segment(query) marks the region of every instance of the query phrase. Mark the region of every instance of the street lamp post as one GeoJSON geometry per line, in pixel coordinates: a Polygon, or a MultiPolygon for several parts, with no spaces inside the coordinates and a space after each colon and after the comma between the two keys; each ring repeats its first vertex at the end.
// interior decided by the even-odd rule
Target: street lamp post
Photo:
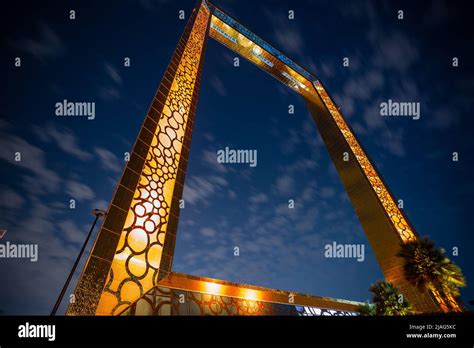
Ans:
{"type": "Polygon", "coordinates": [[[55,316],[58,309],[66,291],[72,278],[79,263],[83,253],[87,245],[91,235],[99,218],[104,216],[107,214],[104,210],[98,209],[93,209],[92,214],[96,216],[89,232],[85,241],[73,266],[66,281],[58,298],[55,304],[51,313],[51,316],[55,316]]]}

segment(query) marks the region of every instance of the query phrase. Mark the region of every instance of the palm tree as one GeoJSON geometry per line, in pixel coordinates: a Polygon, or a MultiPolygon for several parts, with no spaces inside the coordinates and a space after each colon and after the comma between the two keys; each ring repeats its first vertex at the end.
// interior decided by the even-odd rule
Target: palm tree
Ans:
{"type": "Polygon", "coordinates": [[[376,314],[376,306],[367,302],[363,304],[358,306],[357,310],[361,316],[375,316],[376,314]]]}
{"type": "Polygon", "coordinates": [[[375,305],[375,311],[377,315],[407,315],[412,313],[411,305],[407,301],[400,292],[392,283],[384,281],[379,281],[372,285],[369,289],[373,294],[372,300],[375,305]]]}
{"type": "Polygon", "coordinates": [[[405,260],[404,269],[404,273],[407,280],[421,290],[428,289],[438,291],[449,304],[449,295],[456,297],[460,296],[459,288],[466,286],[464,277],[459,267],[447,257],[442,249],[435,247],[435,243],[426,237],[403,244],[397,256],[401,257],[405,260]]]}

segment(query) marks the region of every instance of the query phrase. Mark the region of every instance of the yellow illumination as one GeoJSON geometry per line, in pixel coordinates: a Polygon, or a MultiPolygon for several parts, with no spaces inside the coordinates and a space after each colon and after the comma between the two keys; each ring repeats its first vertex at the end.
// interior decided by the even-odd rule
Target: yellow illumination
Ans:
{"type": "Polygon", "coordinates": [[[252,300],[255,301],[259,300],[259,295],[257,291],[250,289],[242,289],[242,297],[248,300],[252,300]]]}
{"type": "Polygon", "coordinates": [[[254,53],[258,54],[259,56],[262,52],[262,50],[259,46],[255,45],[252,49],[254,53]]]}
{"type": "Polygon", "coordinates": [[[204,285],[204,291],[211,294],[218,295],[220,294],[222,289],[222,285],[221,284],[206,282],[204,285]]]}
{"type": "Polygon", "coordinates": [[[314,85],[320,96],[343,135],[346,140],[364,172],[365,176],[369,179],[371,185],[378,198],[391,220],[393,225],[404,243],[417,239],[416,237],[391,196],[367,157],[339,111],[334,104],[322,85],[315,81],[314,85]]]}
{"type": "Polygon", "coordinates": [[[170,89],[148,152],[141,176],[128,212],[127,219],[121,234],[121,248],[116,251],[108,277],[110,281],[102,293],[96,312],[98,314],[117,314],[120,306],[134,300],[154,286],[158,276],[166,236],[177,173],[181,156],[182,142],[186,132],[187,123],[198,71],[209,18],[209,10],[203,4],[197,14],[190,37],[187,42],[170,89]],[[110,301],[110,295],[114,296],[117,301],[110,301]],[[120,286],[111,287],[111,284],[120,286]]]}
{"type": "Polygon", "coordinates": [[[313,88],[311,82],[292,69],[270,53],[243,35],[237,30],[227,24],[215,16],[212,16],[212,22],[213,26],[210,28],[209,35],[232,50],[238,53],[275,77],[285,84],[289,86],[309,100],[318,98],[313,88]],[[283,73],[291,77],[289,83],[283,73]],[[269,60],[272,64],[266,64],[269,60]]]}

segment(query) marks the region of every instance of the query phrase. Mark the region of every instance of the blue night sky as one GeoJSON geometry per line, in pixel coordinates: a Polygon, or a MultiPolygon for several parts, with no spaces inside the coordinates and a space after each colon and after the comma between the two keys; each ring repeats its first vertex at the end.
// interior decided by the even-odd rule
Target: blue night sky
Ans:
{"type": "MultiPolygon", "coordinates": [[[[18,1],[13,8],[2,10],[0,73],[6,83],[1,92],[0,127],[0,229],[8,230],[2,241],[39,244],[39,262],[16,259],[0,259],[0,310],[5,314],[49,314],[93,220],[92,208],[106,209],[124,165],[124,152],[130,151],[146,112],[186,22],[178,18],[179,9],[190,13],[195,1],[142,0],[114,2],[112,7],[94,1],[29,3],[18,1]],[[96,119],[81,117],[56,117],[54,104],[63,100],[96,102],[96,119]],[[14,57],[22,57],[22,68],[14,68],[14,57]],[[22,152],[22,162],[14,162],[14,152],[22,152]],[[68,209],[71,197],[77,201],[76,209],[68,209]],[[131,59],[131,67],[123,67],[124,56],[131,59]],[[70,9],[76,10],[76,20],[69,20],[70,9]]],[[[184,193],[185,207],[181,212],[173,267],[174,271],[280,289],[365,302],[370,296],[368,286],[383,277],[356,215],[302,98],[242,57],[238,68],[233,66],[234,53],[210,38],[205,55],[204,69],[184,193]],[[218,164],[215,152],[226,147],[258,150],[258,164],[254,169],[245,164],[218,164]],[[324,246],[331,242],[365,244],[365,260],[324,258],[324,246]],[[288,209],[288,199],[295,200],[295,209],[288,209]],[[288,104],[294,105],[295,115],[288,114],[288,104]],[[234,247],[239,247],[241,256],[234,256],[234,247]]],[[[472,21],[467,10],[442,1],[420,3],[369,1],[214,1],[251,30],[320,78],[339,106],[396,198],[404,200],[404,209],[419,234],[428,235],[451,254],[452,247],[459,247],[459,256],[451,256],[466,275],[468,287],[461,290],[464,302],[473,299],[472,211],[474,188],[471,180],[474,148],[472,139],[473,63],[472,21]],[[421,103],[421,119],[380,117],[379,104],[388,99],[421,103]],[[287,20],[287,10],[295,10],[295,20],[287,20]],[[398,9],[404,10],[405,20],[397,20],[398,9]],[[343,56],[350,59],[350,67],[342,67],[343,56]],[[452,57],[459,57],[459,67],[452,67],[452,57]],[[452,162],[452,152],[459,152],[459,162],[452,162]]]]}

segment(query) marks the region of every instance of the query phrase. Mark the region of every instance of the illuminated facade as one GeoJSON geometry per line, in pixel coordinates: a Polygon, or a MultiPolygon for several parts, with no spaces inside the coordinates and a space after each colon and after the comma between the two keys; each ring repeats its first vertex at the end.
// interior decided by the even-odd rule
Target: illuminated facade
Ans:
{"type": "Polygon", "coordinates": [[[307,316],[358,316],[357,307],[362,303],[334,299],[325,297],[311,296],[299,293],[292,293],[285,291],[252,286],[224,281],[176,273],[172,273],[158,284],[119,315],[259,315],[284,315],[307,316]]]}
{"type": "Polygon", "coordinates": [[[301,95],[306,101],[357,214],[387,280],[395,284],[419,312],[431,312],[456,310],[456,302],[445,304],[439,294],[419,291],[406,281],[403,275],[402,260],[396,257],[400,244],[417,238],[417,234],[402,211],[397,206],[393,197],[324,87],[316,77],[298,65],[209,2],[201,1],[193,11],[151,104],[122,175],[95,243],[75,290],[75,300],[66,311],[68,315],[222,314],[231,315],[263,314],[272,315],[353,315],[359,303],[298,294],[294,298],[285,292],[178,274],[171,272],[179,215],[179,202],[182,196],[207,37],[211,37],[256,65],[301,95]],[[345,155],[349,156],[349,161],[342,161],[345,155]],[[184,297],[185,303],[178,302],[184,297]]]}

